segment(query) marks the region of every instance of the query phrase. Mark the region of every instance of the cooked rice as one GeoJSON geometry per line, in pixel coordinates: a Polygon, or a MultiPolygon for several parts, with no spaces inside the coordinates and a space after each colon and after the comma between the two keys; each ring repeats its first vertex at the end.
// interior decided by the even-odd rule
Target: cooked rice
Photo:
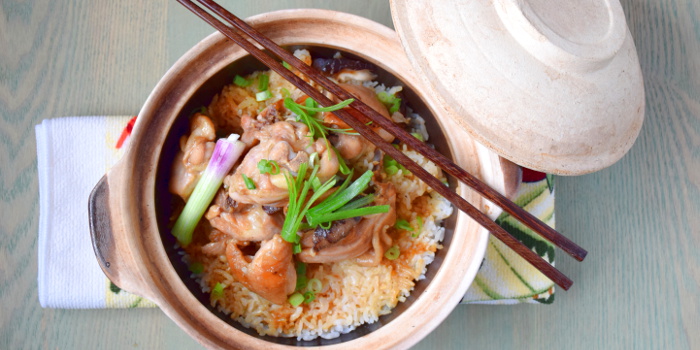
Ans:
{"type": "MultiPolygon", "coordinates": [[[[245,326],[255,329],[261,335],[295,337],[300,340],[310,340],[317,337],[332,338],[351,331],[360,325],[377,321],[380,316],[387,314],[400,302],[405,301],[417,281],[423,278],[428,264],[432,262],[444,236],[444,229],[440,223],[452,213],[452,205],[410,172],[402,170],[390,176],[383,174],[385,180],[393,183],[397,191],[397,219],[406,219],[414,228],[414,233],[391,227],[388,232],[400,249],[400,256],[395,260],[383,259],[380,265],[375,267],[363,267],[351,260],[330,264],[308,264],[307,278],[318,278],[324,286],[312,302],[295,307],[290,304],[276,305],[252,292],[235,280],[230,272],[225,256],[214,257],[201,253],[201,246],[205,241],[196,239],[188,248],[184,260],[201,262],[205,268],[201,274],[193,275],[199,282],[204,292],[209,292],[219,283],[224,286],[223,298],[212,298],[211,304],[245,326]],[[422,227],[418,228],[419,216],[422,220],[422,227]]],[[[216,96],[209,107],[209,112],[219,127],[230,131],[239,128],[235,121],[241,114],[255,115],[271,101],[255,102],[254,89],[228,85],[216,96]]],[[[416,151],[402,144],[401,151],[433,175],[445,181],[440,169],[416,151]]],[[[272,72],[269,84],[271,93],[281,99],[283,89],[287,89],[295,99],[301,92],[276,74],[272,72]]],[[[394,118],[410,122],[416,132],[427,135],[422,118],[409,111],[406,116],[399,113],[394,118]]],[[[357,82],[373,87],[377,91],[398,92],[402,87],[387,88],[375,82],[357,82]]],[[[353,167],[367,169],[372,165],[371,155],[356,162],[353,167]]],[[[255,80],[251,87],[257,86],[258,71],[247,78],[255,80]]],[[[201,224],[196,234],[207,236],[201,224]]],[[[305,57],[309,52],[296,52],[298,56],[305,57]]]]}

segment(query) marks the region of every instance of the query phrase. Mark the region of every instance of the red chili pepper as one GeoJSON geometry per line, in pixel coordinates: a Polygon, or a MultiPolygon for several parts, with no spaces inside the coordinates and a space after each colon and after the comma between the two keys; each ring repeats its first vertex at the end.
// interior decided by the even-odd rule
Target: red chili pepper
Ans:
{"type": "Polygon", "coordinates": [[[126,126],[123,130],[116,144],[116,148],[119,149],[123,146],[124,143],[130,135],[131,133],[136,120],[137,116],[133,116],[128,122],[126,126]]]}

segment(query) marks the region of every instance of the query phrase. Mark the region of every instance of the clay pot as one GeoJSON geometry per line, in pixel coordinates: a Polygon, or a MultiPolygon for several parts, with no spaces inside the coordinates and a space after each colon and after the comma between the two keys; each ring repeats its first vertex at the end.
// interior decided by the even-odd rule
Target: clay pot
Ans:
{"type": "MultiPolygon", "coordinates": [[[[426,279],[419,282],[408,300],[374,324],[363,326],[334,340],[297,341],[293,338],[262,337],[209,306],[209,298],[190,277],[185,264],[181,262],[168,226],[173,200],[167,189],[170,167],[177,149],[178,138],[187,131],[187,117],[194,108],[208,104],[212,97],[237,74],[243,75],[264,68],[240,48],[216,32],[203,40],[178,60],[157,85],[141,110],[125,155],[96,186],[90,198],[90,227],[97,259],[108,278],[121,288],[152,300],[187,333],[209,348],[260,348],[273,349],[299,345],[325,345],[329,348],[374,349],[412,346],[438,326],[457,305],[473,280],[483,258],[488,236],[487,232],[463,214],[457,212],[445,223],[447,230],[443,248],[429,267],[426,279]]],[[[320,10],[288,10],[264,14],[248,19],[249,23],[277,43],[286,47],[304,46],[321,55],[331,55],[339,50],[347,57],[361,58],[381,68],[379,80],[388,84],[399,83],[405,87],[406,96],[412,107],[426,119],[432,142],[444,154],[450,156],[463,168],[475,174],[490,173],[489,182],[502,190],[506,177],[498,157],[489,151],[478,152],[474,141],[437,107],[421,81],[416,77],[395,33],[384,26],[352,15],[320,10]]],[[[451,183],[462,196],[477,207],[484,207],[482,199],[463,186],[451,183]]]]}

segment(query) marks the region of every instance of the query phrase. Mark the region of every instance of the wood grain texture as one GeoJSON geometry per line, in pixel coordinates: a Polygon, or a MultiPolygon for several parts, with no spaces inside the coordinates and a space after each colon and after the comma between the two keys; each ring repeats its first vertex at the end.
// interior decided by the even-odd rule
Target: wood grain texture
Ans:
{"type": "MultiPolygon", "coordinates": [[[[695,349],[700,348],[700,253],[700,47],[700,3],[692,0],[623,0],[623,4],[639,55],[646,88],[646,120],[636,145],[620,162],[602,171],[581,177],[557,178],[557,228],[591,252],[582,264],[561,255],[556,265],[576,282],[569,292],[559,292],[552,306],[461,306],[435,331],[415,347],[419,349],[511,348],[516,349],[695,349]]],[[[158,310],[41,310],[36,293],[38,198],[34,126],[43,119],[67,115],[136,113],[162,74],[187,49],[213,31],[173,1],[73,1],[69,2],[2,0],[0,22],[0,250],[0,349],[63,349],[101,348],[114,349],[194,349],[200,347],[158,310]]],[[[250,2],[226,1],[222,4],[243,17],[280,8],[323,7],[354,13],[390,26],[388,1],[306,1],[282,0],[250,2]]]]}

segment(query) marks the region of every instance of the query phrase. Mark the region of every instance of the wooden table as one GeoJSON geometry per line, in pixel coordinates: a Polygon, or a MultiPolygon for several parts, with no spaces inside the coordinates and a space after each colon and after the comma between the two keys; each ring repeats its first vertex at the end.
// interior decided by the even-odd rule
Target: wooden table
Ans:
{"type": "MultiPolygon", "coordinates": [[[[415,347],[419,349],[510,348],[529,349],[588,348],[613,349],[700,349],[700,105],[700,2],[689,0],[623,0],[623,5],[639,54],[646,87],[646,121],[638,140],[628,155],[612,167],[590,175],[558,179],[557,227],[591,252],[584,263],[576,263],[560,254],[557,265],[576,282],[570,292],[558,291],[554,305],[482,306],[459,306],[441,326],[415,347]]],[[[197,344],[158,310],[42,310],[37,299],[37,235],[39,211],[34,126],[43,119],[69,115],[123,115],[136,113],[165,70],[184,52],[213,30],[173,1],[96,1],[2,0],[0,24],[0,214],[0,349],[38,348],[81,349],[107,348],[171,349],[198,348],[197,344]]],[[[354,13],[391,26],[388,1],[289,1],[224,3],[242,17],[282,8],[321,7],[354,13]]]]}

